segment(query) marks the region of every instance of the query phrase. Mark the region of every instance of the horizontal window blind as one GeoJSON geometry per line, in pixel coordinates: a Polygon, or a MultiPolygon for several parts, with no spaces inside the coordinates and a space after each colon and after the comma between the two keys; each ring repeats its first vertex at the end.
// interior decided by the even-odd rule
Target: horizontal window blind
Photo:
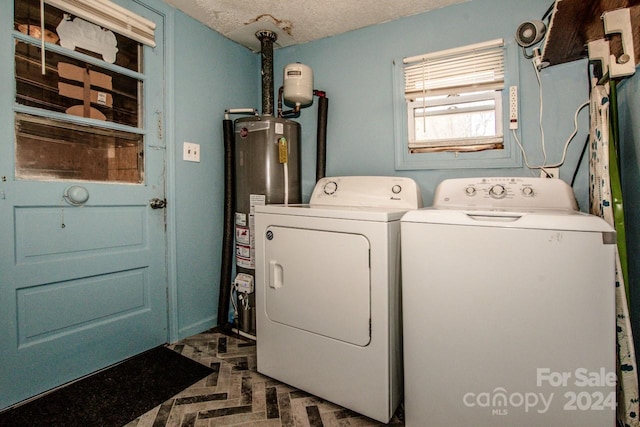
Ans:
{"type": "Polygon", "coordinates": [[[124,8],[108,0],[44,0],[44,2],[93,23],[123,35],[148,46],[155,47],[155,23],[124,8]]]}
{"type": "Polygon", "coordinates": [[[504,86],[504,39],[497,39],[491,41],[417,56],[404,58],[405,96],[409,99],[415,99],[420,97],[455,94],[465,92],[472,92],[484,90],[501,90],[504,86]]]}

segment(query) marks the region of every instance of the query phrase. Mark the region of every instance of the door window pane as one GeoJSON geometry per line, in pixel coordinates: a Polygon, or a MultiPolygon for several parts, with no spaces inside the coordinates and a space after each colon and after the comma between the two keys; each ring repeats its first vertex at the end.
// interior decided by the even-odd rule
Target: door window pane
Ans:
{"type": "MultiPolygon", "coordinates": [[[[48,4],[44,4],[45,72],[42,72],[40,0],[15,0],[14,29],[26,36],[15,37],[15,104],[17,108],[15,115],[15,176],[19,179],[100,181],[134,183],[144,183],[144,133],[142,115],[143,98],[142,53],[143,49],[140,43],[114,32],[116,43],[115,63],[100,52],[91,51],[92,43],[82,42],[83,46],[61,46],[57,29],[62,20],[74,20],[78,19],[48,4]],[[103,128],[102,122],[119,125],[115,131],[112,125],[103,128]]],[[[86,22],[95,30],[94,38],[111,32],[86,22]]]]}
{"type": "Polygon", "coordinates": [[[65,122],[18,113],[15,118],[16,126],[16,179],[49,179],[138,183],[143,183],[143,168],[142,135],[133,133],[75,125],[65,122]]]}
{"type": "Polygon", "coordinates": [[[82,117],[86,117],[135,127],[139,127],[139,95],[141,91],[141,82],[137,79],[69,57],[48,51],[46,55],[46,75],[41,74],[40,46],[18,41],[15,47],[16,102],[19,104],[82,117]]]}

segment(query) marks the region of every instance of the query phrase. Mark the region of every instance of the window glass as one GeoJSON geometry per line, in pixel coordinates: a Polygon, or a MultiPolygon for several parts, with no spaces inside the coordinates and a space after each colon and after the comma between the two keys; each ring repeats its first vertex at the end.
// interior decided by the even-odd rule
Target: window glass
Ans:
{"type": "Polygon", "coordinates": [[[502,149],[502,123],[500,119],[501,102],[500,91],[487,91],[476,93],[463,93],[450,95],[419,98],[408,103],[409,150],[424,152],[424,150],[439,151],[452,147],[453,151],[458,150],[471,146],[477,147],[482,144],[493,144],[491,148],[502,149]]]}
{"type": "Polygon", "coordinates": [[[45,4],[45,71],[43,75],[41,42],[40,0],[15,0],[14,29],[24,35],[15,39],[15,103],[17,111],[15,115],[15,174],[18,179],[79,180],[137,183],[144,183],[144,142],[142,124],[142,44],[123,36],[93,25],[98,38],[104,33],[115,37],[116,45],[115,61],[109,61],[103,49],[86,42],[72,49],[60,45],[59,25],[77,18],[49,5],[45,4]]]}
{"type": "Polygon", "coordinates": [[[504,86],[504,42],[500,39],[439,52],[435,52],[403,59],[408,128],[408,152],[449,151],[467,151],[493,149],[502,149],[501,102],[501,92],[504,86]]]}
{"type": "Polygon", "coordinates": [[[41,74],[40,46],[18,41],[15,47],[16,102],[19,104],[77,116],[97,119],[135,127],[139,126],[139,96],[141,83],[137,79],[50,51],[46,52],[46,75],[41,74]]]}
{"type": "Polygon", "coordinates": [[[20,179],[52,179],[138,183],[143,182],[142,172],[143,168],[142,135],[132,133],[72,124],[61,121],[18,113],[15,118],[16,126],[16,177],[20,179]]]}

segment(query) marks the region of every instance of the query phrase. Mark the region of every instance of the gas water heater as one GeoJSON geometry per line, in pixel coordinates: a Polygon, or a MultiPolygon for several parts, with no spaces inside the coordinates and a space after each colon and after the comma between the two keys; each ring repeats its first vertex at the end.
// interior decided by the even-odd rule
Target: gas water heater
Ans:
{"type": "Polygon", "coordinates": [[[234,124],[235,154],[235,191],[236,195],[235,212],[235,231],[236,277],[234,284],[237,294],[237,310],[239,329],[249,333],[255,330],[254,297],[253,279],[255,266],[254,261],[255,250],[254,219],[254,206],[268,204],[301,203],[300,142],[301,129],[299,124],[291,120],[267,116],[257,116],[237,119],[234,124]]]}
{"type": "Polygon", "coordinates": [[[298,204],[302,202],[301,179],[301,150],[300,146],[301,128],[299,124],[286,117],[298,117],[301,107],[311,104],[314,96],[312,71],[308,66],[297,63],[286,66],[284,70],[283,86],[280,90],[277,117],[273,115],[273,103],[270,99],[273,86],[272,75],[269,40],[268,34],[263,41],[263,114],[236,119],[233,124],[233,139],[235,211],[234,215],[236,276],[232,283],[235,294],[237,323],[239,331],[255,335],[255,310],[254,283],[255,261],[254,209],[255,205],[276,204],[298,204]],[[293,106],[294,110],[282,112],[282,96],[287,105],[293,106]],[[265,57],[267,63],[265,72],[265,57]]]}

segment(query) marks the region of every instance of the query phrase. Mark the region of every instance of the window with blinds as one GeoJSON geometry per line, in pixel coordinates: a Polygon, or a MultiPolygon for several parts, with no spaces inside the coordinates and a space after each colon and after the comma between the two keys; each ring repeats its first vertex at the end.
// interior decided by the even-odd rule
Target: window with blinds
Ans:
{"type": "Polygon", "coordinates": [[[502,125],[502,91],[504,87],[504,42],[501,38],[491,41],[438,52],[430,53],[403,59],[404,85],[404,94],[406,99],[408,128],[408,149],[410,153],[421,153],[449,151],[454,152],[463,152],[504,149],[502,125]]]}

